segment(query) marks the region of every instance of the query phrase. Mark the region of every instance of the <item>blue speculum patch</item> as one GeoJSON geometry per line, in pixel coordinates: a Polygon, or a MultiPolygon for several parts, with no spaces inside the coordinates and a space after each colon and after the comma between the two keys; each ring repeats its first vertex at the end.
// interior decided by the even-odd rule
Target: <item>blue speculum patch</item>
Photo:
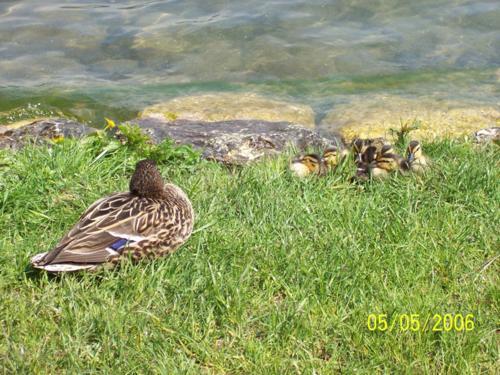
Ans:
{"type": "Polygon", "coordinates": [[[129,241],[126,239],[119,239],[109,246],[112,249],[116,251],[117,251],[123,248],[129,241]]]}

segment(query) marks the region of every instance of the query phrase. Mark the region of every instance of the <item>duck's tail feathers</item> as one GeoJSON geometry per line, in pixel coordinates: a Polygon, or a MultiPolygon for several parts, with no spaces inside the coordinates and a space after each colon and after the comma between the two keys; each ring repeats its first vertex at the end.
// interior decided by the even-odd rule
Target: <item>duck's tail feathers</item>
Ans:
{"type": "Polygon", "coordinates": [[[46,265],[40,264],[44,258],[47,253],[48,252],[42,253],[36,255],[32,257],[30,261],[33,267],[37,269],[41,269],[50,272],[54,273],[65,272],[72,272],[84,270],[95,270],[101,265],[97,264],[87,264],[65,263],[48,264],[46,265]]]}

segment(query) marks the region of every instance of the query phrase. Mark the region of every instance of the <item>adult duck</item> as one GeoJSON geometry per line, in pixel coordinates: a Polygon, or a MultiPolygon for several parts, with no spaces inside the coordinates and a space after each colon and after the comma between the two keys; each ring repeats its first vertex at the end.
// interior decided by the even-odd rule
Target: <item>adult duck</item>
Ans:
{"type": "Polygon", "coordinates": [[[159,257],[172,253],[188,239],[192,232],[194,220],[194,214],[191,203],[185,193],[178,186],[168,183],[164,183],[154,161],[150,160],[139,161],[130,182],[130,191],[112,194],[93,203],[74,226],[60,241],[52,251],[35,255],[31,260],[33,267],[51,272],[61,272],[83,270],[94,270],[104,265],[115,266],[123,257],[130,257],[134,260],[159,257]]]}

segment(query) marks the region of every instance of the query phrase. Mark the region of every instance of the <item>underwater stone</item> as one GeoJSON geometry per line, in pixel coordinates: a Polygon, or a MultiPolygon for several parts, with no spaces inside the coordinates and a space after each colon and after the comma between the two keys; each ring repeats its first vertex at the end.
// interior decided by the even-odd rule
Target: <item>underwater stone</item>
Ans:
{"type": "Polygon", "coordinates": [[[500,111],[492,106],[473,106],[469,104],[459,102],[439,100],[434,101],[419,99],[405,98],[394,95],[378,96],[358,98],[349,103],[336,106],[322,121],[319,128],[325,130],[338,130],[347,141],[357,137],[364,138],[384,137],[389,139],[394,138],[391,129],[399,130],[402,124],[412,124],[415,120],[418,124],[419,128],[411,132],[411,137],[416,139],[431,140],[439,138],[454,138],[469,135],[479,128],[494,127],[500,125],[500,111]]]}
{"type": "Polygon", "coordinates": [[[164,121],[185,120],[211,122],[233,120],[258,120],[274,122],[287,122],[314,129],[315,123],[315,116],[312,108],[306,105],[289,103],[270,99],[251,93],[222,93],[180,97],[145,108],[139,117],[144,118],[155,118],[164,121]]]}

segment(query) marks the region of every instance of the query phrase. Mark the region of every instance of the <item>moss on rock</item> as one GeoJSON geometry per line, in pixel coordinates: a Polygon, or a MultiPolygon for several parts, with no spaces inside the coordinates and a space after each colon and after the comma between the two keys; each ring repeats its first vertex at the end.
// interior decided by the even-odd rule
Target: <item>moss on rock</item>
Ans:
{"type": "Polygon", "coordinates": [[[148,107],[141,113],[140,118],[156,118],[165,121],[185,120],[213,122],[217,121],[240,120],[257,120],[275,122],[288,122],[310,128],[314,128],[314,113],[311,107],[306,105],[291,103],[269,99],[252,93],[224,93],[222,94],[211,94],[181,97],[148,107]]]}
{"type": "Polygon", "coordinates": [[[439,138],[454,137],[469,135],[478,129],[497,126],[500,124],[500,110],[492,106],[474,106],[465,103],[449,101],[435,101],[405,98],[397,96],[379,96],[368,98],[364,97],[347,104],[339,105],[324,118],[320,126],[324,129],[334,129],[339,131],[346,140],[351,140],[356,137],[369,138],[381,137],[392,138],[391,129],[399,129],[401,125],[416,122],[418,129],[412,132],[413,138],[431,140],[439,138]]]}

